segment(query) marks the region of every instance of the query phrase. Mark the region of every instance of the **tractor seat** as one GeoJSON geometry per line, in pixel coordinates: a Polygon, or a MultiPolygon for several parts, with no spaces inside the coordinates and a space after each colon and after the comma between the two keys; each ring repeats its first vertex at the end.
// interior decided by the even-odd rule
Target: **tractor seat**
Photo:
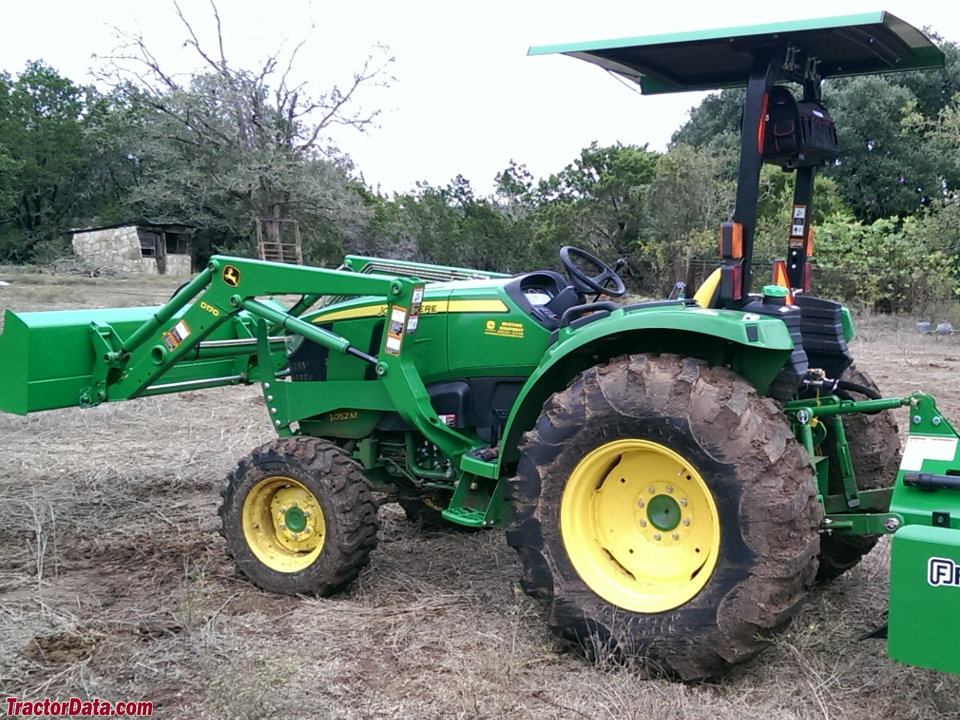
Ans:
{"type": "Polygon", "coordinates": [[[525,274],[511,280],[503,286],[509,296],[536,321],[550,331],[559,328],[561,318],[566,310],[581,303],[582,299],[575,289],[558,273],[544,270],[525,274]]]}

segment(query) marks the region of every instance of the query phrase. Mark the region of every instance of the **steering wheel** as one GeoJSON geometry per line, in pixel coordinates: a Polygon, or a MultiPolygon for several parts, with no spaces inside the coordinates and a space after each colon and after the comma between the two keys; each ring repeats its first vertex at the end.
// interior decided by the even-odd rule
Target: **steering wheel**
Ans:
{"type": "Polygon", "coordinates": [[[560,251],[560,259],[574,287],[580,294],[584,295],[590,292],[617,297],[622,296],[626,291],[624,282],[617,274],[615,270],[593,255],[581,249],[570,246],[563,246],[560,251]],[[578,265],[576,260],[580,260],[600,271],[597,275],[589,276],[578,265]],[[611,287],[606,286],[607,282],[613,282],[611,287]]]}

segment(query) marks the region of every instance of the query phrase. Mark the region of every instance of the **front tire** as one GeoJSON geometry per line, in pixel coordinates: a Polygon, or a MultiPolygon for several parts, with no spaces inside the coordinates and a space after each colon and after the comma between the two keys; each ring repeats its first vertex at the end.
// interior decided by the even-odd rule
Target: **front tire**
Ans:
{"type": "Polygon", "coordinates": [[[357,577],[377,543],[377,509],[359,465],[337,446],[313,437],[293,437],[275,440],[260,447],[243,460],[229,477],[219,512],[228,549],[240,570],[259,587],[274,593],[330,595],[344,588],[357,577]]]}
{"type": "Polygon", "coordinates": [[[689,679],[715,676],[732,664],[755,655],[763,646],[762,637],[782,629],[794,614],[816,572],[820,513],[808,455],[795,440],[784,415],[773,401],[758,396],[747,382],[725,369],[681,357],[635,355],[584,371],[565,389],[549,398],[533,430],[524,437],[517,476],[509,482],[515,517],[506,539],[518,551],[524,570],[522,585],[527,593],[548,601],[550,629],[588,649],[645,661],[651,669],[689,679]]]}

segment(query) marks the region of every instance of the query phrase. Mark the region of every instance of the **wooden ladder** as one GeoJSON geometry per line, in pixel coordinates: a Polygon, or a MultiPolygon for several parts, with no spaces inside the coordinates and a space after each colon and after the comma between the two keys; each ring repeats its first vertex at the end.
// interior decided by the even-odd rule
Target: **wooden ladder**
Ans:
{"type": "Polygon", "coordinates": [[[298,221],[293,219],[280,219],[265,217],[258,217],[256,221],[257,233],[257,251],[259,260],[303,265],[302,245],[298,221]],[[272,224],[279,225],[278,231],[272,237],[268,237],[267,227],[272,224]]]}

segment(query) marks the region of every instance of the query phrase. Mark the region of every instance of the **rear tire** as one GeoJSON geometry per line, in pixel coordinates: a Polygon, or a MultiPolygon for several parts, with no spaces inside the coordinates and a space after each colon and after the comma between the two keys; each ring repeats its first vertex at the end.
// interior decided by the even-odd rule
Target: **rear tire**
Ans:
{"type": "MultiPolygon", "coordinates": [[[[888,410],[873,414],[850,414],[843,417],[844,428],[859,489],[868,490],[892,486],[899,468],[901,453],[900,438],[894,414],[888,410]]],[[[817,578],[821,580],[832,579],[858,564],[863,556],[871,550],[879,539],[880,535],[848,535],[834,534],[821,536],[820,563],[817,578]]],[[[879,392],[876,384],[868,374],[852,365],[843,373],[842,380],[879,392]]],[[[842,491],[839,477],[830,476],[830,493],[842,491]]],[[[828,443],[824,453],[830,458],[832,469],[836,465],[834,448],[828,443]]]]}
{"type": "Polygon", "coordinates": [[[376,545],[378,528],[377,509],[359,465],[337,446],[316,438],[303,436],[275,440],[260,447],[243,460],[229,477],[219,512],[228,549],[240,570],[259,587],[274,593],[330,595],[342,589],[354,580],[368,562],[370,553],[376,545]]]}
{"type": "Polygon", "coordinates": [[[730,371],[681,357],[635,355],[586,370],[548,400],[533,430],[524,435],[517,476],[509,481],[509,496],[516,514],[506,537],[522,559],[524,591],[549,603],[548,623],[553,631],[580,644],[588,653],[640,659],[652,670],[691,679],[713,676],[762,650],[763,638],[783,628],[797,609],[816,572],[820,512],[808,456],[795,439],[780,408],[730,371]]]}

